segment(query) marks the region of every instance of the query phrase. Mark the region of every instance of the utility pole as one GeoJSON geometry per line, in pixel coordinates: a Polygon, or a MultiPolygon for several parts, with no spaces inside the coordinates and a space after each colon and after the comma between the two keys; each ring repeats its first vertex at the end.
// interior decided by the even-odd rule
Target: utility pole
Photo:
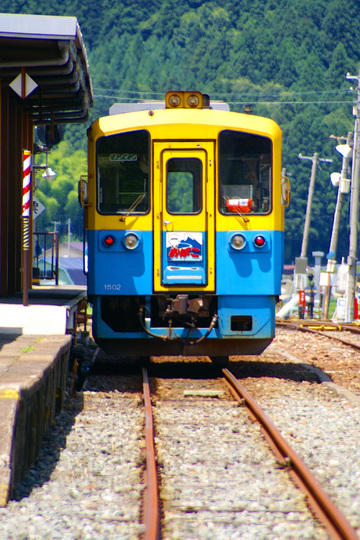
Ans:
{"type": "Polygon", "coordinates": [[[339,231],[340,217],[342,205],[343,195],[349,192],[349,162],[351,155],[352,136],[353,136],[352,132],[349,132],[346,141],[346,145],[339,145],[335,148],[342,154],[342,168],[339,179],[337,199],[333,222],[333,226],[329,250],[329,254],[331,258],[336,260],[336,254],[339,231]]]}
{"type": "Polygon", "coordinates": [[[67,222],[68,226],[68,255],[66,256],[70,257],[71,238],[71,218],[68,218],[67,222]]]}
{"type": "Polygon", "coordinates": [[[54,225],[54,231],[52,232],[57,233],[57,226],[60,225],[61,222],[59,221],[54,221],[50,222],[54,225]]]}
{"type": "Polygon", "coordinates": [[[341,173],[332,173],[330,176],[333,185],[338,186],[337,200],[333,220],[333,225],[329,249],[327,257],[328,258],[327,269],[328,279],[325,288],[323,308],[323,318],[328,319],[329,304],[331,291],[331,285],[330,274],[333,274],[335,270],[337,245],[340,226],[340,221],[343,197],[345,193],[349,193],[350,182],[349,177],[349,162],[352,152],[352,132],[349,132],[346,140],[346,144],[339,144],[339,141],[345,138],[331,135],[330,138],[335,138],[338,142],[336,149],[342,156],[342,168],[341,173]]]}
{"type": "Polygon", "coordinates": [[[351,194],[350,203],[350,223],[349,252],[347,261],[348,267],[348,271],[346,293],[346,322],[353,322],[354,318],[354,304],[356,285],[357,240],[358,230],[359,199],[359,184],[360,162],[360,74],[360,70],[358,76],[345,75],[347,80],[356,80],[358,84],[357,87],[357,97],[356,104],[353,109],[353,113],[355,117],[352,168],[351,194]]]}
{"type": "Polygon", "coordinates": [[[324,162],[331,163],[332,161],[331,159],[327,159],[319,158],[318,153],[314,153],[313,157],[303,156],[300,152],[297,158],[302,159],[312,160],[312,166],[311,175],[308,193],[308,197],[307,204],[302,242],[301,253],[300,257],[305,259],[307,251],[310,225],[312,205],[313,196],[315,183],[316,169],[318,162],[324,162]]]}

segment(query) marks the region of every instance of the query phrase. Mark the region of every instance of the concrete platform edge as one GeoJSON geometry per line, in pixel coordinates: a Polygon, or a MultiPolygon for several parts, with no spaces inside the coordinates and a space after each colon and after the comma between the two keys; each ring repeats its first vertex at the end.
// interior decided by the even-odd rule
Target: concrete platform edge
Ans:
{"type": "Polygon", "coordinates": [[[72,340],[70,335],[60,335],[50,336],[35,336],[28,347],[24,347],[24,340],[31,336],[21,336],[16,340],[3,346],[0,352],[0,364],[2,356],[7,359],[11,357],[12,361],[6,364],[0,378],[0,507],[5,506],[13,494],[14,487],[24,476],[28,470],[35,462],[39,455],[42,437],[54,421],[55,417],[61,410],[64,404],[69,357],[72,340]]]}

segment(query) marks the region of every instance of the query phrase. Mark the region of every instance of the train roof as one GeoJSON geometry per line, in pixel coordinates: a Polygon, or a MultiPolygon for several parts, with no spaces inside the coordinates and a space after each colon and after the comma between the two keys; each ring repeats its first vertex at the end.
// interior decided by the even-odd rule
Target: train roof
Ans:
{"type": "MultiPolygon", "coordinates": [[[[165,109],[165,102],[159,100],[149,101],[129,103],[115,103],[110,107],[109,111],[109,115],[120,114],[132,112],[165,109]]],[[[210,109],[228,111],[231,109],[227,103],[220,101],[211,101],[210,109]]]]}
{"type": "Polygon", "coordinates": [[[166,126],[170,127],[181,126],[195,130],[196,127],[207,129],[207,137],[216,136],[215,132],[221,130],[230,129],[251,132],[257,134],[276,138],[281,135],[281,130],[277,123],[271,119],[251,114],[232,112],[227,110],[203,109],[154,109],[156,108],[109,115],[98,119],[91,125],[91,130],[95,136],[105,136],[121,132],[145,129],[151,130],[161,126],[165,128],[166,126]]]}

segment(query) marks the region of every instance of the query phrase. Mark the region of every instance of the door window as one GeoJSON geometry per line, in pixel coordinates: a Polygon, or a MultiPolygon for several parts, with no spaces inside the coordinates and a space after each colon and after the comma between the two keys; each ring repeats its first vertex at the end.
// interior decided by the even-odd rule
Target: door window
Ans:
{"type": "Polygon", "coordinates": [[[202,162],[197,158],[172,158],[167,161],[166,184],[166,199],[167,211],[171,214],[197,214],[201,212],[202,206],[202,162]]]}

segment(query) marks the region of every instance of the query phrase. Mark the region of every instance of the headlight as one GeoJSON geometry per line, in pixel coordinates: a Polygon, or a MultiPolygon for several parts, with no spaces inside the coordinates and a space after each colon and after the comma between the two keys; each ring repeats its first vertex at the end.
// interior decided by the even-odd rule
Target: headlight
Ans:
{"type": "Polygon", "coordinates": [[[191,108],[195,108],[199,106],[200,100],[198,95],[194,94],[190,94],[187,98],[187,105],[191,108]]]}
{"type": "Polygon", "coordinates": [[[230,242],[230,244],[232,248],[236,250],[240,250],[244,248],[246,244],[246,240],[244,236],[240,234],[235,234],[231,237],[230,242]]]}
{"type": "Polygon", "coordinates": [[[181,96],[178,94],[171,94],[168,99],[169,105],[174,108],[179,107],[181,104],[181,96]]]}
{"type": "Polygon", "coordinates": [[[127,249],[132,250],[136,249],[138,246],[140,242],[140,238],[134,233],[129,233],[125,235],[124,240],[124,244],[127,249]]]}

